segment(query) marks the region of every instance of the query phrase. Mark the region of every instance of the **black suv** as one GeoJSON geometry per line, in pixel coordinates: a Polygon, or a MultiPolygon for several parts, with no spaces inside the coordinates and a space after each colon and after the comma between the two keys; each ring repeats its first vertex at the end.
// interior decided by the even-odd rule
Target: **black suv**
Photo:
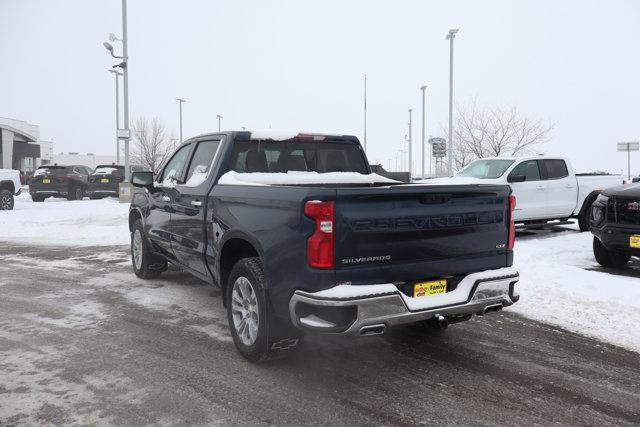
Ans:
{"type": "Polygon", "coordinates": [[[34,202],[41,202],[50,197],[61,197],[70,200],[82,200],[86,191],[88,175],[92,173],[92,169],[86,166],[80,165],[63,166],[55,165],[43,165],[37,169],[29,180],[29,191],[34,202]]]}
{"type": "Polygon", "coordinates": [[[594,236],[593,249],[596,260],[604,267],[620,268],[626,265],[632,256],[640,256],[640,184],[628,184],[607,189],[597,198],[592,207],[591,218],[591,231],[594,236]]]}
{"type": "MultiPolygon", "coordinates": [[[[124,181],[124,166],[112,164],[113,165],[101,165],[97,166],[94,172],[89,175],[86,194],[92,200],[100,199],[106,197],[118,197],[119,191],[119,184],[124,181]]],[[[148,168],[136,165],[130,165],[131,173],[138,172],[148,171],[148,168]]]]}

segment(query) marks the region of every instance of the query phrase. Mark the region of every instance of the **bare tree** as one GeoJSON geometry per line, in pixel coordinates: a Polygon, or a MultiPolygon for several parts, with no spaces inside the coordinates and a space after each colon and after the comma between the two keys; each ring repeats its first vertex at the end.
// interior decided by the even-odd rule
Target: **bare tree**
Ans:
{"type": "Polygon", "coordinates": [[[134,141],[134,148],[132,156],[132,163],[141,165],[149,168],[154,174],[158,173],[162,165],[167,161],[173,150],[170,139],[166,136],[164,126],[157,117],[150,121],[145,118],[138,118],[134,120],[132,126],[134,141]]]}
{"type": "Polygon", "coordinates": [[[498,108],[481,108],[474,101],[463,107],[457,106],[456,112],[453,142],[453,158],[456,169],[460,169],[475,159],[487,157],[513,156],[525,154],[532,151],[535,146],[547,142],[552,126],[540,120],[532,120],[520,115],[515,107],[510,107],[506,109],[498,108]]]}

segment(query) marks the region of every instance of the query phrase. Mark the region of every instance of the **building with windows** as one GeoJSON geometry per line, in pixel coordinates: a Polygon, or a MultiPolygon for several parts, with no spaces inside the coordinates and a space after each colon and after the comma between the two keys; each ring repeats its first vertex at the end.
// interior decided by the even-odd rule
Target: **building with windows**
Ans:
{"type": "Polygon", "coordinates": [[[7,118],[0,117],[0,169],[14,169],[26,172],[31,172],[37,167],[41,154],[41,147],[39,143],[40,134],[40,130],[39,126],[23,121],[7,118]]]}

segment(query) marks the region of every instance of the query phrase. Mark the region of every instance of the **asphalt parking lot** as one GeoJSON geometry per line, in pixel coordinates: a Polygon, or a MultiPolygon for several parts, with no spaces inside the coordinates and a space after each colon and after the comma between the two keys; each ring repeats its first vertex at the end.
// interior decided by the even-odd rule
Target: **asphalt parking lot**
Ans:
{"type": "Polygon", "coordinates": [[[636,353],[526,319],[509,312],[479,318],[439,331],[416,327],[397,329],[381,337],[355,339],[310,337],[303,348],[294,358],[262,366],[250,365],[237,354],[228,334],[225,313],[216,289],[174,269],[155,281],[140,281],[130,271],[127,246],[77,249],[0,244],[0,424],[229,424],[391,424],[529,424],[633,425],[640,419],[640,359],[636,353]]]}

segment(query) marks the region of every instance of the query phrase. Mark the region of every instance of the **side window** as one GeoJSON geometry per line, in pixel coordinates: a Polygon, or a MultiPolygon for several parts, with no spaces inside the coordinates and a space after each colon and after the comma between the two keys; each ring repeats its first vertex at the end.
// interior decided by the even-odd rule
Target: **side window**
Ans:
{"type": "Polygon", "coordinates": [[[185,185],[190,186],[195,186],[199,185],[206,180],[212,166],[214,158],[219,146],[220,141],[200,141],[195,148],[194,154],[190,163],[187,175],[187,180],[185,185]]]}
{"type": "Polygon", "coordinates": [[[191,148],[191,144],[187,144],[180,148],[167,163],[163,170],[162,174],[157,181],[163,183],[171,178],[179,182],[183,172],[187,159],[189,153],[191,148]]]}
{"type": "Polygon", "coordinates": [[[537,181],[541,179],[540,174],[539,168],[537,160],[530,160],[521,163],[514,168],[510,175],[511,176],[515,176],[520,175],[526,177],[526,181],[537,181]]]}
{"type": "Polygon", "coordinates": [[[561,159],[550,159],[548,160],[543,160],[543,166],[545,174],[545,179],[556,179],[563,178],[568,176],[568,170],[565,161],[561,159]]]}

